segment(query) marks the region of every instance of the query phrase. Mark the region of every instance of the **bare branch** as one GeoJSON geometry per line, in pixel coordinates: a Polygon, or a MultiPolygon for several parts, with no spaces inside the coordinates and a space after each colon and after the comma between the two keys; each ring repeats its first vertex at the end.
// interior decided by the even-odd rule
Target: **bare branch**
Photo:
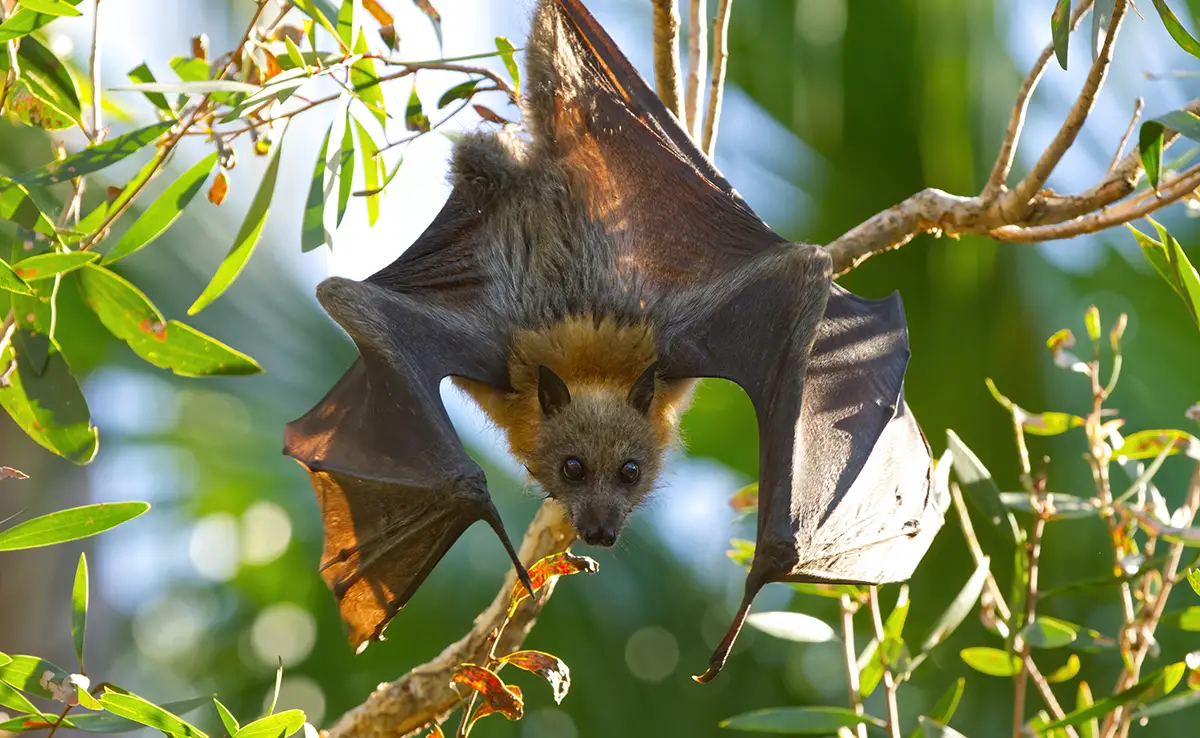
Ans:
{"type": "MultiPolygon", "coordinates": [[[[1004,139],[983,192],[983,198],[987,200],[993,199],[1002,191],[1012,167],[1030,100],[1054,52],[1052,43],[1047,45],[1035,62],[1018,92],[1004,139]]],[[[1070,19],[1070,30],[1074,31],[1093,4],[1093,0],[1084,0],[1075,9],[1070,19]]]]}
{"type": "Polygon", "coordinates": [[[1028,212],[1030,200],[1043,186],[1067,150],[1071,147],[1094,105],[1096,97],[1104,82],[1113,54],[1116,40],[1127,5],[1126,0],[1117,0],[1103,44],[1092,65],[1082,90],[1067,115],[1058,133],[1031,170],[1014,189],[1001,198],[1000,208],[1003,213],[1014,213],[1018,219],[1028,212]]]}
{"type": "Polygon", "coordinates": [[[101,130],[103,117],[102,113],[101,96],[100,64],[101,62],[99,40],[100,8],[100,0],[95,0],[94,6],[90,56],[89,61],[89,76],[92,89],[92,98],[91,103],[92,113],[91,130],[89,137],[93,142],[102,140],[101,130]]]}
{"type": "Polygon", "coordinates": [[[878,587],[873,585],[869,589],[869,604],[877,647],[883,666],[883,680],[885,688],[888,717],[888,729],[890,738],[901,738],[897,697],[897,686],[891,664],[887,663],[887,655],[885,649],[886,638],[883,623],[881,609],[878,597],[878,587]]]}
{"type": "MultiPolygon", "coordinates": [[[[851,599],[849,595],[843,593],[840,599],[844,657],[847,670],[849,701],[852,708],[857,715],[864,716],[865,712],[860,691],[859,671],[857,665],[854,638],[853,616],[858,608],[858,604],[851,599]]],[[[856,727],[856,738],[867,738],[866,726],[865,722],[859,722],[856,727]]]]}
{"type": "Polygon", "coordinates": [[[680,65],[678,49],[680,18],[677,0],[653,0],[654,14],[654,25],[653,38],[655,75],[657,92],[665,105],[681,122],[685,119],[679,101],[682,96],[680,84],[680,65]]]}
{"type": "Polygon", "coordinates": [[[690,0],[690,9],[688,23],[688,72],[685,97],[684,127],[694,140],[698,140],[701,133],[700,115],[702,108],[700,100],[700,90],[703,84],[704,72],[707,62],[707,16],[705,0],[690,0]]]}
{"type": "Polygon", "coordinates": [[[1119,163],[1124,152],[1125,147],[1138,123],[1144,104],[1143,98],[1139,97],[1135,103],[1134,110],[1129,124],[1119,143],[1116,151],[1108,169],[1107,173],[1111,174],[1119,163]]]}
{"type": "MultiPolygon", "coordinates": [[[[463,638],[447,647],[437,658],[416,668],[394,681],[380,686],[360,705],[343,715],[323,734],[323,738],[396,738],[417,730],[436,720],[440,721],[462,701],[449,686],[451,671],[463,662],[481,663],[487,654],[489,633],[503,622],[516,580],[515,572],[510,571],[491,605],[477,617],[472,628],[463,638]]],[[[560,506],[556,502],[546,501],[527,529],[518,556],[527,566],[546,556],[565,551],[575,539],[576,533],[570,521],[563,516],[560,506]]],[[[552,594],[552,584],[541,590],[537,601],[526,599],[501,635],[497,650],[506,653],[519,649],[541,610],[552,594]]]]}
{"type": "Polygon", "coordinates": [[[733,0],[719,0],[714,21],[713,38],[713,58],[709,100],[706,115],[702,140],[702,148],[710,158],[714,156],[724,89],[728,53],[728,24],[733,0]]]}

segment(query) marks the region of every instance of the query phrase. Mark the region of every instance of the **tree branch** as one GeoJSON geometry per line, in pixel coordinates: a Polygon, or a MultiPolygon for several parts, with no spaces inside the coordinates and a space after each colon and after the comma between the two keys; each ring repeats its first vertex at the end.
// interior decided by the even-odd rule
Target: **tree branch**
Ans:
{"type": "MultiPolygon", "coordinates": [[[[396,738],[420,729],[434,721],[441,722],[462,700],[449,685],[452,669],[464,662],[482,663],[488,652],[488,635],[504,621],[516,579],[515,572],[510,570],[491,605],[477,617],[471,630],[462,638],[449,646],[435,659],[412,670],[395,681],[381,685],[360,705],[343,715],[327,730],[322,732],[324,738],[396,738]]],[[[537,513],[526,532],[519,551],[520,560],[527,566],[546,556],[565,551],[577,537],[570,521],[564,516],[558,503],[547,501],[537,513]]],[[[553,582],[541,589],[537,601],[526,598],[502,634],[496,650],[503,653],[518,650],[553,591],[553,582]]]]}
{"type": "Polygon", "coordinates": [[[677,0],[653,0],[654,14],[654,25],[653,38],[655,75],[657,92],[667,108],[683,123],[684,117],[680,102],[682,95],[680,85],[680,67],[678,44],[680,17],[677,0]]]}
{"type": "Polygon", "coordinates": [[[690,0],[690,9],[688,23],[688,71],[685,98],[684,126],[693,139],[698,141],[701,133],[700,124],[700,115],[702,107],[700,100],[700,91],[704,77],[704,71],[707,61],[707,17],[705,0],[690,0]]]}
{"type": "Polygon", "coordinates": [[[728,24],[733,0],[719,0],[714,20],[713,39],[713,57],[709,99],[702,140],[702,148],[711,159],[714,155],[725,81],[728,52],[727,48],[728,38],[728,24]]]}

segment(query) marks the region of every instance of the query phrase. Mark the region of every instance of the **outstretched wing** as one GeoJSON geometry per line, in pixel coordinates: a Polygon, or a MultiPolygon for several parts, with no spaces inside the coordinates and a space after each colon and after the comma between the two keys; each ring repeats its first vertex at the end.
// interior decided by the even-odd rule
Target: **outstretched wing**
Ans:
{"type": "Polygon", "coordinates": [[[760,510],[756,555],[747,581],[744,605],[702,680],[713,678],[721,667],[753,599],[762,586],[773,581],[887,582],[907,578],[941,524],[941,512],[932,497],[930,451],[902,396],[909,347],[898,296],[877,302],[860,299],[832,284],[829,257],[817,247],[788,244],[761,221],[703,155],[578,0],[542,0],[529,44],[531,124],[539,151],[562,162],[585,197],[588,211],[611,236],[618,266],[646,287],[659,333],[661,365],[668,379],[722,377],[740,384],[755,405],[760,431],[760,510]]]}
{"type": "MultiPolygon", "coordinates": [[[[321,402],[308,413],[287,426],[284,452],[306,466],[319,502],[326,533],[321,574],[336,596],[352,645],[359,649],[371,639],[380,639],[389,620],[400,610],[466,528],[482,519],[495,530],[523,581],[529,579],[507,536],[488,493],[483,472],[466,453],[447,416],[439,395],[439,381],[449,373],[500,386],[506,384],[504,351],[478,322],[464,319],[462,310],[424,297],[396,292],[373,283],[331,278],[318,287],[318,300],[354,339],[362,356],[321,402]]],[[[465,298],[467,292],[449,289],[439,294],[465,298]]],[[[453,284],[452,270],[443,275],[453,284]]]]}

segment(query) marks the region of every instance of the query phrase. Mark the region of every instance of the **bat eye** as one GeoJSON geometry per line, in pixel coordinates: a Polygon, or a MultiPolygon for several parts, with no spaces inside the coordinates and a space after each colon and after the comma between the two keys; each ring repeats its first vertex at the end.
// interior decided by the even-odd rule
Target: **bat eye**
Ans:
{"type": "Polygon", "coordinates": [[[633,484],[638,481],[640,474],[640,467],[636,462],[631,460],[624,463],[620,470],[619,475],[622,482],[626,484],[633,484]]]}
{"type": "Polygon", "coordinates": [[[577,458],[571,457],[564,462],[561,471],[563,477],[568,481],[577,482],[583,481],[585,474],[585,470],[582,462],[577,458]]]}

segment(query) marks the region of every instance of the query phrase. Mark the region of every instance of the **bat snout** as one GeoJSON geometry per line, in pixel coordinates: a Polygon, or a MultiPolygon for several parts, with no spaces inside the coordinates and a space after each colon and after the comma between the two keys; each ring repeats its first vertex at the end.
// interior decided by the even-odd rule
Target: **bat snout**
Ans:
{"type": "Polygon", "coordinates": [[[611,526],[592,526],[581,529],[580,534],[584,541],[589,545],[595,546],[610,547],[615,543],[618,533],[615,527],[611,526]]]}

